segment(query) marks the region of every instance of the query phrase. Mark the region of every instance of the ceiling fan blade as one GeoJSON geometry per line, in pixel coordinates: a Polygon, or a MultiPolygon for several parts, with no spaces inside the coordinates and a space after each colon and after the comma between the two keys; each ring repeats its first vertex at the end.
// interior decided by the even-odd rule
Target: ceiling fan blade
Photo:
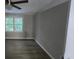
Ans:
{"type": "Polygon", "coordinates": [[[24,3],[28,3],[28,0],[25,0],[23,1],[11,2],[13,4],[17,4],[24,3]]]}
{"type": "Polygon", "coordinates": [[[22,9],[21,8],[13,4],[11,4],[12,6],[18,9],[22,9]]]}

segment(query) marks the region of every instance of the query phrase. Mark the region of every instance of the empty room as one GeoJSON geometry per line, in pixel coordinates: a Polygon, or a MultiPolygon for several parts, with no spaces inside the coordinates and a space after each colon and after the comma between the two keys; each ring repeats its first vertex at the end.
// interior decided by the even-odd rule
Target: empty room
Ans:
{"type": "MultiPolygon", "coordinates": [[[[66,55],[68,48],[66,50],[67,44],[68,35],[69,27],[69,22],[70,24],[69,20],[73,21],[70,18],[71,9],[72,1],[70,0],[5,0],[5,59],[72,59],[74,58],[70,56],[66,56],[68,55],[67,53],[66,55]]],[[[71,35],[72,37],[74,36],[72,35],[71,35]]],[[[71,55],[71,53],[69,54],[70,55],[71,55]]],[[[73,56],[73,52],[72,54],[73,56]]]]}

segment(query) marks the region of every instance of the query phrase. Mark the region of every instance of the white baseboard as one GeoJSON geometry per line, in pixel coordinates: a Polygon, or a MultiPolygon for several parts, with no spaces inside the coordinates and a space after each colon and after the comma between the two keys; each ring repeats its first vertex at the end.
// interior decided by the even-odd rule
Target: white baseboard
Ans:
{"type": "Polygon", "coordinates": [[[55,59],[44,47],[36,40],[35,40],[38,45],[48,54],[51,59],[55,59]]]}
{"type": "Polygon", "coordinates": [[[5,39],[34,39],[34,37],[5,37],[5,39]]]}

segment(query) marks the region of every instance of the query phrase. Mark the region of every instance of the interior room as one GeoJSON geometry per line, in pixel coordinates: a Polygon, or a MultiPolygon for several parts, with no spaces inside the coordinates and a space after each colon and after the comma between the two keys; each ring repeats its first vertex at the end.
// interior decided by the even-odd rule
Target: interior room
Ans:
{"type": "MultiPolygon", "coordinates": [[[[5,59],[65,59],[66,57],[65,50],[66,52],[66,44],[68,28],[69,24],[68,26],[69,21],[69,17],[71,9],[70,10],[71,4],[71,0],[5,0],[5,28],[6,26],[5,31],[5,59]]],[[[68,56],[67,59],[74,59],[70,57],[72,56],[68,56]]]]}

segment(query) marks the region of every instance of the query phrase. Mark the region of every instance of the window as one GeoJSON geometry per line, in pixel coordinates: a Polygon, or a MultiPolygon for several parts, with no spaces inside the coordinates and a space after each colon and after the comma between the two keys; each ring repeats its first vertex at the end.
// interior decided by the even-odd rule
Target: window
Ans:
{"type": "Polygon", "coordinates": [[[13,18],[11,17],[7,17],[6,20],[6,31],[13,31],[13,18]]]}
{"type": "Polygon", "coordinates": [[[6,17],[6,31],[11,32],[15,31],[16,32],[22,32],[23,30],[23,18],[21,17],[6,17]]]}

